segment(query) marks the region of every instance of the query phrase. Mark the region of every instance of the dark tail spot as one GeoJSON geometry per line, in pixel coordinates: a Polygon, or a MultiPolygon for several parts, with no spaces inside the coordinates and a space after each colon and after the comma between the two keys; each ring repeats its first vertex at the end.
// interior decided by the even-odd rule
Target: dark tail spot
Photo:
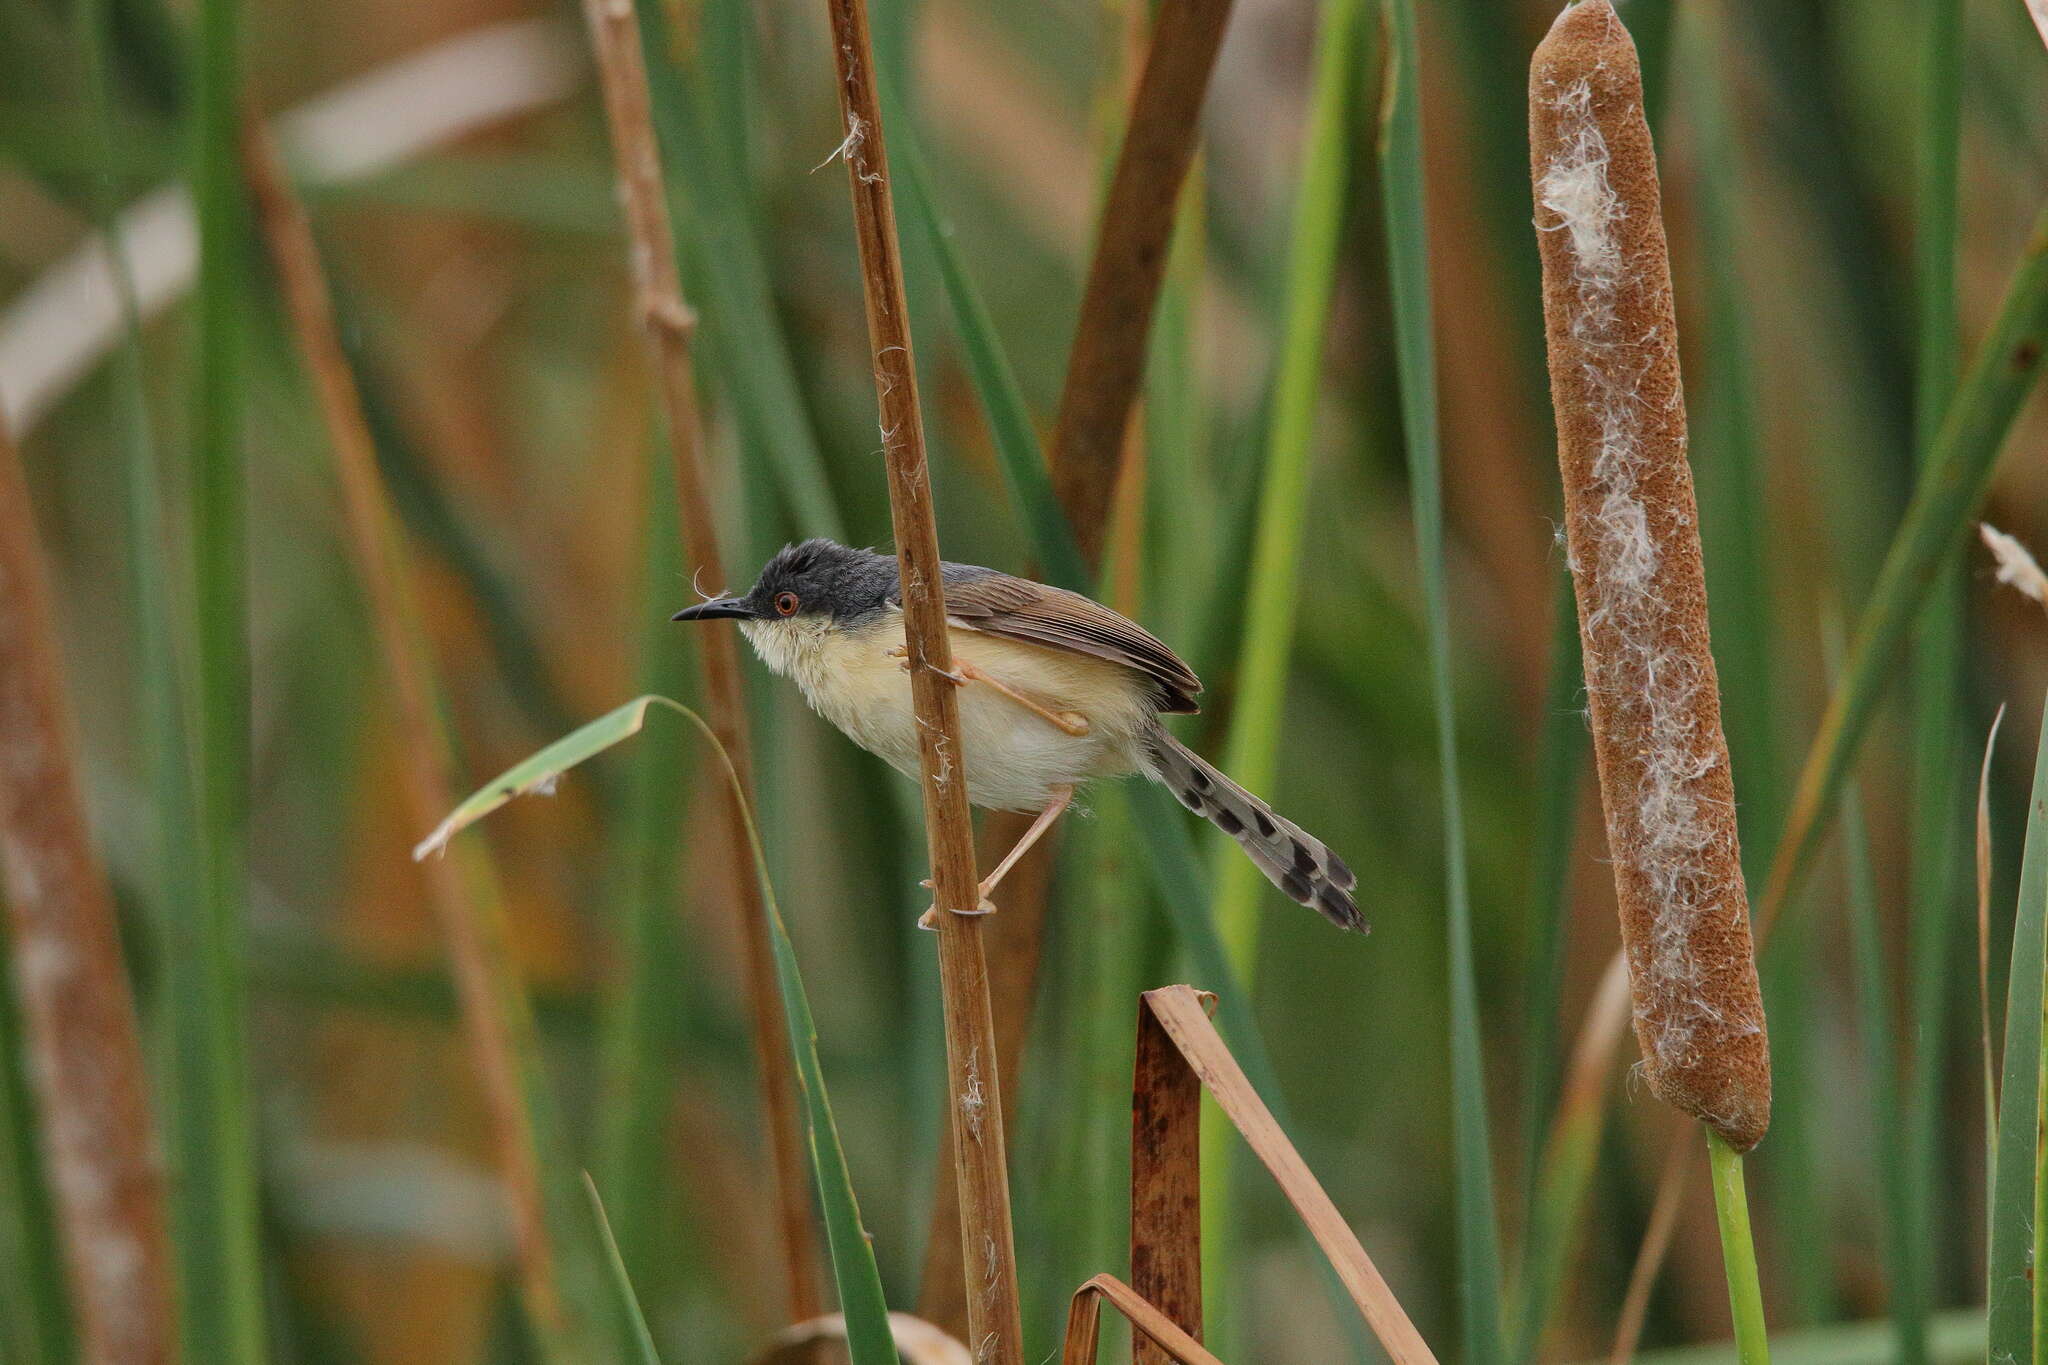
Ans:
{"type": "Polygon", "coordinates": [[[1299,839],[1292,842],[1294,871],[1305,876],[1317,870],[1317,863],[1310,849],[1299,839]]]}
{"type": "Polygon", "coordinates": [[[1257,826],[1261,837],[1269,839],[1274,837],[1277,831],[1273,820],[1263,811],[1255,811],[1254,814],[1257,826]]]}
{"type": "Polygon", "coordinates": [[[1242,820],[1233,812],[1227,809],[1219,809],[1212,818],[1215,824],[1226,833],[1235,836],[1241,833],[1244,828],[1242,820]]]}
{"type": "Polygon", "coordinates": [[[1207,790],[1211,785],[1211,780],[1205,771],[1199,768],[1191,768],[1190,780],[1192,785],[1199,790],[1207,790]]]}
{"type": "Polygon", "coordinates": [[[1327,875],[1336,886],[1345,890],[1350,890],[1356,887],[1356,876],[1345,862],[1333,850],[1325,849],[1327,875]]]}
{"type": "Polygon", "coordinates": [[[1310,883],[1307,879],[1290,872],[1283,875],[1278,883],[1280,889],[1292,899],[1299,903],[1306,904],[1316,903],[1310,883]]]}
{"type": "Polygon", "coordinates": [[[1365,924],[1352,897],[1333,886],[1326,884],[1316,889],[1314,904],[1316,909],[1338,926],[1363,932],[1369,932],[1369,926],[1365,924]]]}

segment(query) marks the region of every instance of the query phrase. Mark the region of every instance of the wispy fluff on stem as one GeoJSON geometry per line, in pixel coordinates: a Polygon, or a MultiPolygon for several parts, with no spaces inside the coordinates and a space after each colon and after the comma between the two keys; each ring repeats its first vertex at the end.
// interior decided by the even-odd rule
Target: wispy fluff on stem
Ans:
{"type": "Polygon", "coordinates": [[[1534,58],[1531,79],[1532,164],[1570,567],[1576,582],[1590,710],[1645,1076],[1656,1095],[1707,1123],[1739,1150],[1754,1146],[1769,1124],[1770,1072],[1708,624],[1667,254],[1657,177],[1634,46],[1608,0],[1589,0],[1562,13],[1534,58]]]}

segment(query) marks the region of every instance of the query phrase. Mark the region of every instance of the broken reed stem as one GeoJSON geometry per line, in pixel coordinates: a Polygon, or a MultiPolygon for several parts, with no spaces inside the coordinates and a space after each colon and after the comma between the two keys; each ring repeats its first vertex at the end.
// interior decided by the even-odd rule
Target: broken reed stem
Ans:
{"type": "Polygon", "coordinates": [[[953,1142],[968,1309],[968,1343],[978,1362],[1022,1365],[1023,1352],[996,1046],[983,946],[971,816],[961,766],[958,705],[951,669],[939,550],[865,0],[826,0],[845,135],[840,151],[848,173],[879,407],[881,436],[899,564],[914,706],[919,729],[923,801],[934,886],[953,1142]]]}
{"type": "Polygon", "coordinates": [[[1533,58],[1530,82],[1532,162],[1570,565],[1576,583],[1590,709],[1644,1072],[1657,1096],[1710,1126],[1740,1152],[1756,1145],[1769,1125],[1770,1071],[1708,623],[1659,189],[1634,46],[1608,0],[1588,0],[1562,13],[1533,58]]]}
{"type": "Polygon", "coordinates": [[[143,1055],[111,897],[91,842],[72,749],[54,612],[19,457],[0,423],[0,737],[0,859],[4,864],[10,951],[44,1167],[56,1205],[71,1304],[86,1359],[106,1365],[159,1365],[175,1358],[177,1341],[165,1181],[153,1144],[143,1055]]]}
{"type": "Polygon", "coordinates": [[[1091,566],[1099,565],[1106,538],[1127,423],[1142,380],[1150,328],[1166,266],[1180,194],[1200,132],[1200,111],[1231,8],[1231,0],[1180,0],[1157,8],[1152,37],[1106,200],[1070,355],[1050,452],[1052,482],[1083,556],[1091,566]]]}
{"type": "MultiPolygon", "coordinates": [[[[349,547],[366,594],[381,663],[395,703],[403,757],[404,792],[415,828],[430,828],[454,805],[443,767],[446,748],[399,547],[392,538],[388,499],[355,380],[340,341],[316,241],[267,131],[253,118],[244,122],[243,161],[259,224],[280,281],[289,326],[309,375],[333,453],[349,547]]],[[[528,1115],[516,1039],[520,1030],[497,983],[510,971],[499,926],[488,924],[456,858],[432,858],[423,863],[429,895],[450,955],[465,1028],[479,1070],[510,1208],[522,1296],[543,1334],[568,1332],[568,1309],[559,1296],[534,1132],[528,1115]]]]}
{"type": "MultiPolygon", "coordinates": [[[[584,0],[614,151],[618,189],[626,223],[637,312],[644,327],[667,426],[685,551],[694,582],[726,584],[706,470],[691,351],[694,316],[684,300],[666,202],[639,24],[632,0],[584,0]]],[[[727,847],[732,861],[731,907],[744,955],[745,983],[774,1173],[776,1207],[791,1320],[815,1318],[822,1310],[794,1063],[776,984],[767,920],[745,837],[743,802],[751,800],[753,773],[735,630],[731,622],[713,621],[697,633],[709,725],[733,763],[743,790],[721,785],[727,847]]]]}
{"type": "Polygon", "coordinates": [[[1221,1361],[1140,1294],[1106,1272],[1093,1277],[1076,1291],[1071,1301],[1068,1322],[1061,1355],[1061,1365],[1094,1365],[1098,1355],[1101,1304],[1106,1301],[1130,1323],[1139,1360],[1173,1361],[1181,1365],[1222,1365],[1221,1361]]]}

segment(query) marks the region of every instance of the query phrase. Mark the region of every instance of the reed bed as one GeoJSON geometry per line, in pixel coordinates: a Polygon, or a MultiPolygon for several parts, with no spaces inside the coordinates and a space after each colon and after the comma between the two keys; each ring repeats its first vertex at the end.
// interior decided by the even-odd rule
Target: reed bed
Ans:
{"type": "Polygon", "coordinates": [[[1014,6],[979,0],[591,0],[581,14],[483,4],[434,14],[82,0],[0,17],[0,402],[21,478],[0,480],[0,924],[0,1361],[415,1362],[1342,1360],[1857,1365],[2041,1358],[2048,1196],[2042,1151],[2047,634],[2026,549],[2048,541],[2038,373],[2048,336],[2042,46],[2029,5],[1790,3],[1753,25],[1726,4],[1179,0],[1014,6]],[[936,571],[940,553],[1084,590],[1155,630],[1208,684],[1175,732],[1343,854],[1375,932],[1337,936],[1148,784],[1098,784],[985,917],[920,909],[968,910],[981,857],[1016,831],[965,809],[936,571]],[[914,784],[844,743],[728,635],[688,634],[666,617],[811,534],[903,554],[930,762],[914,784]]]}

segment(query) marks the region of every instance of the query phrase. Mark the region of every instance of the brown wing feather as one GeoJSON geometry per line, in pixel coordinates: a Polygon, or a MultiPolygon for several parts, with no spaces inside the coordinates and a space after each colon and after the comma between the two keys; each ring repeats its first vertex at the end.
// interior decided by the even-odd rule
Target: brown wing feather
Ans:
{"type": "Polygon", "coordinates": [[[1149,678],[1156,686],[1158,711],[1193,714],[1200,709],[1194,699],[1203,686],[1192,670],[1162,642],[1120,614],[1080,594],[983,568],[946,564],[944,573],[947,612],[959,625],[991,635],[1072,651],[1121,664],[1149,678]]]}

